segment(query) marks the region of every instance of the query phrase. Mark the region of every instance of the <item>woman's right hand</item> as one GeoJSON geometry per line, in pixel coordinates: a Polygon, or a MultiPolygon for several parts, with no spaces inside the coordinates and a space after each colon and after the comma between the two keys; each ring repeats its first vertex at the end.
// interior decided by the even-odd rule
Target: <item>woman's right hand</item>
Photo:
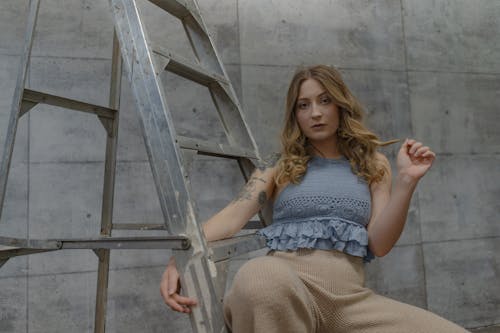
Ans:
{"type": "Polygon", "coordinates": [[[180,280],[178,272],[175,264],[175,260],[172,256],[163,274],[162,279],[160,285],[160,290],[164,301],[172,310],[185,313],[190,313],[191,311],[190,307],[196,305],[197,305],[197,301],[194,299],[182,296],[179,294],[181,289],[180,280]]]}

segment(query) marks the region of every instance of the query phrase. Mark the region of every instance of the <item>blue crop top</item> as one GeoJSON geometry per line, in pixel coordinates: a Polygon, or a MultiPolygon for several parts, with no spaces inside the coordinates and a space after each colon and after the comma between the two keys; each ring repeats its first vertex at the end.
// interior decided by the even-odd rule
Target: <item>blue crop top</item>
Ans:
{"type": "Polygon", "coordinates": [[[370,262],[374,257],[368,247],[368,234],[365,226],[369,223],[371,198],[368,183],[356,176],[351,170],[349,161],[344,157],[337,159],[330,159],[314,156],[309,161],[306,173],[299,184],[290,184],[285,187],[275,200],[273,212],[273,223],[257,232],[265,237],[269,248],[275,250],[295,250],[299,248],[313,248],[327,250],[335,249],[356,256],[363,257],[364,262],[370,262]]]}

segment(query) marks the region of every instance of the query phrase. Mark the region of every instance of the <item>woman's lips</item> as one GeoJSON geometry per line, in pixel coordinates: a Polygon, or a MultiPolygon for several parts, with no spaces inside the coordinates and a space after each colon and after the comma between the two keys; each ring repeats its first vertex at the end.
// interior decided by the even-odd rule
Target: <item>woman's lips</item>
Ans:
{"type": "Polygon", "coordinates": [[[312,128],[317,129],[322,128],[326,125],[324,124],[315,124],[317,125],[313,125],[312,128]]]}

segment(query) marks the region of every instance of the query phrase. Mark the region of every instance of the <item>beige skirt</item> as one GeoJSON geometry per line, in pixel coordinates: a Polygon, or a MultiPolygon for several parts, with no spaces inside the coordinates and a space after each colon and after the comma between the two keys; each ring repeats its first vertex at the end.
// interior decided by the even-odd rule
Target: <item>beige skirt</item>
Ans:
{"type": "Polygon", "coordinates": [[[329,251],[321,250],[300,249],[296,251],[271,251],[265,256],[253,259],[244,264],[236,274],[231,287],[224,299],[224,313],[226,324],[229,330],[235,333],[258,332],[270,333],[274,332],[299,333],[315,332],[320,333],[459,333],[469,332],[456,324],[426,310],[381,296],[365,287],[364,265],[361,257],[356,257],[334,250],[329,251]]]}

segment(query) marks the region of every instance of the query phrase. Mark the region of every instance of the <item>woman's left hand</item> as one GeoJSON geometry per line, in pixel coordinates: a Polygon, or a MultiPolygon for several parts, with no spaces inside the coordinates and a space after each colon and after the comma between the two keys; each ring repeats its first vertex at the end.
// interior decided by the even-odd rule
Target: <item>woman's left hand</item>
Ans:
{"type": "Polygon", "coordinates": [[[397,164],[398,172],[409,176],[417,180],[424,176],[431,166],[435,158],[435,153],[431,151],[429,147],[425,146],[420,142],[413,139],[406,139],[398,153],[397,160],[397,164]]]}

